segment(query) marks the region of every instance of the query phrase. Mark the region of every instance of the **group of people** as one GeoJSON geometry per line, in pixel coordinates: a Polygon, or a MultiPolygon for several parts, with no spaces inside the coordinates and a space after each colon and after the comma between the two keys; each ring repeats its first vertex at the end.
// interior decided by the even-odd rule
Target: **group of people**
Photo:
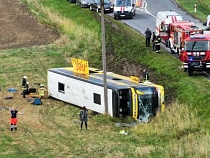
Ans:
{"type": "Polygon", "coordinates": [[[155,53],[160,53],[160,48],[161,40],[160,35],[158,35],[156,36],[155,32],[151,32],[151,31],[148,27],[146,31],[145,30],[146,42],[146,47],[150,47],[150,42],[152,37],[153,49],[152,50],[157,52],[155,53]]]}
{"type": "MultiPolygon", "coordinates": [[[[11,113],[10,122],[10,130],[13,131],[13,130],[17,130],[17,114],[19,114],[23,115],[23,113],[18,111],[18,110],[15,109],[15,107],[11,107],[13,108],[9,111],[11,113]]],[[[88,118],[88,111],[86,107],[84,105],[80,111],[79,116],[79,118],[81,122],[80,127],[82,131],[83,127],[83,122],[85,125],[86,130],[88,126],[88,124],[87,126],[88,118]]],[[[22,80],[22,88],[23,98],[25,98],[25,96],[29,91],[29,82],[27,82],[27,76],[24,76],[22,80]]],[[[44,85],[43,86],[41,83],[40,88],[38,91],[41,99],[42,98],[44,97],[44,89],[45,91],[44,85]]]]}
{"type": "MultiPolygon", "coordinates": [[[[29,94],[30,93],[29,86],[29,82],[27,80],[27,76],[23,76],[22,81],[22,94],[24,99],[28,93],[29,94]]],[[[39,87],[38,93],[41,99],[42,98],[43,98],[45,94],[45,89],[43,84],[40,84],[40,89],[39,87]]]]}

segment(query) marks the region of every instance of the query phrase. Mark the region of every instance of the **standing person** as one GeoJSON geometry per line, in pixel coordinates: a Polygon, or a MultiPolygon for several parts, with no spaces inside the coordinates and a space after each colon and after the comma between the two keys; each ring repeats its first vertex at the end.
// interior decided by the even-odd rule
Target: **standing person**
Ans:
{"type": "Polygon", "coordinates": [[[11,115],[10,122],[10,130],[13,131],[13,129],[17,130],[17,113],[21,114],[22,115],[24,114],[20,112],[19,112],[14,108],[16,107],[12,107],[12,110],[10,111],[11,115]]]}
{"type": "Polygon", "coordinates": [[[26,93],[28,96],[29,92],[29,82],[26,82],[26,93]]]}
{"type": "Polygon", "coordinates": [[[84,105],[82,108],[82,110],[80,110],[80,115],[79,113],[81,124],[81,129],[82,131],[83,123],[84,122],[85,122],[85,126],[87,130],[88,115],[88,111],[84,105]]]}
{"type": "Polygon", "coordinates": [[[153,49],[151,50],[155,51],[155,41],[156,37],[155,32],[153,32],[152,37],[153,49]]]}
{"type": "Polygon", "coordinates": [[[150,47],[150,41],[152,34],[150,29],[148,27],[146,31],[145,30],[146,40],[146,47],[150,47]]]}
{"type": "Polygon", "coordinates": [[[159,34],[156,38],[155,42],[156,52],[156,53],[160,53],[160,49],[161,39],[159,34]]]}
{"type": "Polygon", "coordinates": [[[143,71],[143,77],[144,81],[148,81],[149,79],[149,74],[147,70],[145,68],[143,71]]]}
{"type": "Polygon", "coordinates": [[[45,94],[45,89],[43,84],[41,84],[39,89],[38,92],[39,95],[41,99],[44,98],[45,94]]]}
{"type": "Polygon", "coordinates": [[[22,80],[22,92],[23,98],[25,98],[26,92],[27,80],[27,76],[24,76],[22,80]]]}

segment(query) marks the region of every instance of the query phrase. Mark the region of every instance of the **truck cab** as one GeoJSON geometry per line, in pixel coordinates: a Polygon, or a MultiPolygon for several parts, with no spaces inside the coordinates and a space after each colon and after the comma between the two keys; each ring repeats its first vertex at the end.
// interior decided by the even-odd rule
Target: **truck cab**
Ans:
{"type": "Polygon", "coordinates": [[[184,69],[188,71],[188,75],[191,76],[192,76],[194,71],[203,71],[210,70],[210,34],[196,34],[198,35],[191,36],[187,38],[184,42],[185,44],[184,49],[180,55],[180,59],[183,63],[183,65],[184,69]]]}
{"type": "Polygon", "coordinates": [[[184,46],[184,40],[194,34],[198,34],[202,32],[202,29],[197,27],[195,24],[195,23],[188,21],[181,21],[179,22],[170,23],[169,26],[169,35],[168,46],[170,49],[172,54],[177,53],[175,54],[180,54],[182,49],[184,46]]]}

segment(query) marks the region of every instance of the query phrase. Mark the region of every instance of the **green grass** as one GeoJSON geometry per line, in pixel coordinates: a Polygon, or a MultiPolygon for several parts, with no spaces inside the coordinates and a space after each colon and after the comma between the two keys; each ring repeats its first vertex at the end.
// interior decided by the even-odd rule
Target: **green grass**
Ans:
{"type": "Polygon", "coordinates": [[[208,0],[176,0],[180,6],[181,7],[189,13],[196,17],[204,22],[205,22],[207,17],[210,13],[209,12],[210,4],[208,0]],[[196,3],[196,13],[194,7],[196,3]]]}
{"type": "MultiPolygon", "coordinates": [[[[209,105],[210,87],[209,81],[199,75],[191,77],[178,68],[182,64],[176,59],[164,51],[160,54],[156,54],[145,47],[145,39],[135,31],[114,20],[110,17],[106,17],[106,40],[107,56],[109,59],[107,63],[108,70],[123,74],[122,67],[126,65],[129,71],[136,67],[146,67],[150,70],[151,79],[153,82],[164,86],[167,106],[166,112],[159,114],[148,124],[141,124],[132,128],[125,128],[129,133],[127,136],[118,134],[122,128],[115,127],[114,123],[123,121],[116,118],[111,118],[101,115],[89,116],[89,130],[80,131],[80,123],[78,119],[78,115],[79,109],[66,103],[51,99],[45,99],[42,106],[32,106],[27,102],[21,98],[20,92],[14,95],[14,100],[4,100],[3,97],[7,95],[6,90],[9,87],[14,87],[21,91],[20,85],[22,76],[27,75],[30,83],[39,82],[47,85],[47,68],[60,67],[70,66],[70,57],[77,57],[85,59],[89,61],[91,67],[102,68],[101,53],[101,49],[100,16],[94,12],[91,12],[87,9],[82,9],[63,0],[24,0],[32,11],[32,12],[40,21],[58,29],[61,34],[61,38],[49,45],[7,50],[0,50],[0,57],[1,61],[0,70],[0,83],[2,88],[1,95],[0,106],[7,107],[17,106],[18,110],[25,112],[23,116],[19,116],[19,128],[17,132],[9,132],[9,114],[5,111],[0,111],[1,120],[0,129],[0,157],[4,158],[21,157],[68,157],[83,158],[90,157],[123,158],[152,157],[156,158],[164,157],[208,157],[210,153],[209,136],[210,122],[209,113],[210,109],[209,105]]],[[[131,71],[132,75],[142,77],[139,71],[131,71]]],[[[126,121],[131,120],[128,117],[126,121]]]]}

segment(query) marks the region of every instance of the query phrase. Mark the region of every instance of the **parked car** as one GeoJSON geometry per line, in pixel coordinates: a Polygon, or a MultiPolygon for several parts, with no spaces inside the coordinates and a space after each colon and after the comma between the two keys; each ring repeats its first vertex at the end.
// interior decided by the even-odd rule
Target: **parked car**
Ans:
{"type": "Polygon", "coordinates": [[[89,8],[90,6],[90,2],[91,4],[92,0],[76,0],[76,5],[81,6],[83,8],[89,8]]]}
{"type": "Polygon", "coordinates": [[[66,0],[71,3],[76,3],[76,0],[66,0]]]}
{"type": "MultiPolygon", "coordinates": [[[[98,12],[102,11],[101,10],[101,7],[100,0],[92,0],[92,2],[90,4],[90,9],[91,11],[94,10],[98,12]]],[[[111,4],[110,0],[104,0],[104,12],[107,13],[112,13],[113,11],[113,7],[114,9],[112,2],[111,4]]]]}

